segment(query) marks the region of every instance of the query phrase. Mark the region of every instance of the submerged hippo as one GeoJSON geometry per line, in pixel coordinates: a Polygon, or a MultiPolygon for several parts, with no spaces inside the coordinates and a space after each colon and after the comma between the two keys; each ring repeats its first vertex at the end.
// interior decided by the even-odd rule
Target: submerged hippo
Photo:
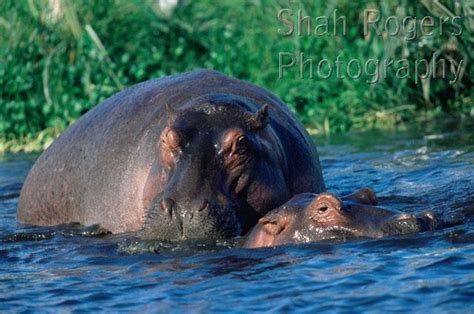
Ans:
{"type": "Polygon", "coordinates": [[[313,194],[307,193],[296,196],[280,207],[270,212],[260,220],[251,232],[246,240],[244,247],[253,248],[331,240],[343,240],[353,238],[377,238],[391,235],[406,234],[436,229],[440,227],[441,223],[431,211],[424,212],[418,217],[412,214],[396,212],[376,207],[378,201],[375,194],[371,189],[365,188],[341,199],[330,193],[313,194]]]}
{"type": "Polygon", "coordinates": [[[279,206],[295,195],[305,192],[321,193],[325,188],[317,152],[309,135],[283,102],[266,90],[213,71],[200,70],[145,82],[131,87],[111,97],[86,114],[64,132],[39,158],[29,173],[21,193],[17,215],[18,221],[25,224],[48,226],[76,222],[85,225],[99,224],[114,233],[138,231],[143,238],[174,240],[192,238],[213,238],[230,237],[244,234],[268,211],[279,206]]]}

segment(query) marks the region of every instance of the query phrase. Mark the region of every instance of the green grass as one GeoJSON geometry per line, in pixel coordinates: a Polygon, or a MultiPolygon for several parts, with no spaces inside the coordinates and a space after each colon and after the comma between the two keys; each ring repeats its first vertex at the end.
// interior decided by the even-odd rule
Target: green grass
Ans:
{"type": "Polygon", "coordinates": [[[288,103],[313,133],[343,132],[376,128],[396,128],[422,121],[435,121],[440,119],[471,120],[474,114],[473,70],[471,64],[474,39],[474,19],[462,19],[462,35],[451,36],[452,27],[435,36],[406,41],[396,36],[385,38],[374,36],[365,39],[362,33],[363,9],[376,8],[385,16],[465,16],[473,12],[467,1],[411,1],[405,0],[371,1],[303,1],[299,2],[254,0],[250,1],[183,1],[169,17],[159,11],[155,1],[117,0],[113,1],[31,0],[20,1],[4,0],[0,5],[0,151],[42,150],[68,126],[88,110],[106,98],[127,86],[149,79],[198,68],[211,68],[268,88],[288,103]],[[393,70],[387,73],[387,79],[377,84],[366,84],[366,75],[358,80],[332,78],[325,80],[299,79],[296,67],[286,73],[286,79],[278,79],[278,52],[302,51],[313,57],[334,59],[338,55],[363,61],[373,58],[389,57],[394,59],[407,58],[412,65],[416,59],[429,58],[436,52],[442,57],[456,61],[465,60],[464,76],[456,85],[450,85],[446,80],[434,79],[415,85],[415,78],[398,80],[393,70]],[[299,36],[282,37],[277,30],[285,27],[276,17],[281,8],[300,9],[310,16],[331,15],[334,9],[347,18],[347,36],[299,36]]]}

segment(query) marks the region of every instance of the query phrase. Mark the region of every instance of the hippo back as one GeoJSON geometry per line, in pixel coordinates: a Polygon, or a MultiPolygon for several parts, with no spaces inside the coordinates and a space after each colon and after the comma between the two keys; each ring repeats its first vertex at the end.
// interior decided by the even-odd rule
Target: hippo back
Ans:
{"type": "Polygon", "coordinates": [[[245,82],[230,78],[215,71],[199,70],[178,75],[147,81],[119,92],[91,110],[65,131],[39,158],[29,173],[21,193],[17,215],[19,222],[36,225],[53,225],[72,222],[88,225],[99,223],[113,232],[135,231],[142,227],[146,210],[143,206],[143,189],[152,164],[158,157],[155,149],[159,135],[166,123],[166,105],[178,110],[187,103],[201,96],[214,93],[234,95],[250,99],[259,105],[268,104],[270,108],[270,123],[280,140],[288,161],[288,184],[292,195],[304,192],[320,192],[324,190],[324,183],[316,150],[307,132],[283,102],[266,90],[245,82]]]}

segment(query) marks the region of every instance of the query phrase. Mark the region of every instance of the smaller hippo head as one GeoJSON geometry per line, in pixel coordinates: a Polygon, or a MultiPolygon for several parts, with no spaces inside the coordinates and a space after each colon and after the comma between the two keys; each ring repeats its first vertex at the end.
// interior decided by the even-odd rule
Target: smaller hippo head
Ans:
{"type": "Polygon", "coordinates": [[[393,234],[410,233],[434,228],[435,218],[432,213],[425,213],[421,219],[410,214],[394,212],[373,206],[377,204],[374,191],[365,188],[341,199],[330,193],[323,193],[318,195],[309,193],[297,195],[285,204],[264,216],[250,233],[244,245],[249,248],[273,246],[321,241],[342,240],[361,237],[370,238],[375,238],[393,234]]]}
{"type": "Polygon", "coordinates": [[[150,185],[156,193],[151,204],[145,228],[142,234],[142,238],[169,240],[226,238],[245,234],[267,212],[285,202],[290,197],[286,181],[286,161],[279,141],[270,124],[271,114],[269,106],[257,104],[243,97],[220,95],[213,95],[209,97],[198,99],[177,111],[171,110],[157,146],[156,182],[150,185]]]}

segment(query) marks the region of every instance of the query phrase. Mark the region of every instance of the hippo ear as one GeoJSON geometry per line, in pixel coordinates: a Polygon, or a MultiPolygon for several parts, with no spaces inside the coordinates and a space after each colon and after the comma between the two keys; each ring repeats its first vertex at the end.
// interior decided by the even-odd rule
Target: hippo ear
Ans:
{"type": "Polygon", "coordinates": [[[342,212],[343,205],[341,200],[336,196],[334,194],[325,192],[326,193],[322,193],[318,196],[311,202],[310,207],[311,211],[315,214],[322,214],[332,212],[336,212],[338,213],[342,212]]]}
{"type": "Polygon", "coordinates": [[[167,117],[168,124],[171,124],[175,119],[177,115],[177,111],[168,103],[166,104],[165,105],[165,113],[167,117]]]}
{"type": "Polygon", "coordinates": [[[257,112],[250,117],[249,122],[248,120],[251,129],[254,130],[260,130],[264,128],[268,123],[268,112],[269,106],[268,104],[264,104],[257,112]]]}
{"type": "Polygon", "coordinates": [[[348,200],[353,201],[357,203],[360,203],[374,206],[378,204],[378,201],[375,192],[371,189],[367,187],[365,187],[361,189],[354,192],[349,195],[343,197],[343,200],[348,200]]]}

